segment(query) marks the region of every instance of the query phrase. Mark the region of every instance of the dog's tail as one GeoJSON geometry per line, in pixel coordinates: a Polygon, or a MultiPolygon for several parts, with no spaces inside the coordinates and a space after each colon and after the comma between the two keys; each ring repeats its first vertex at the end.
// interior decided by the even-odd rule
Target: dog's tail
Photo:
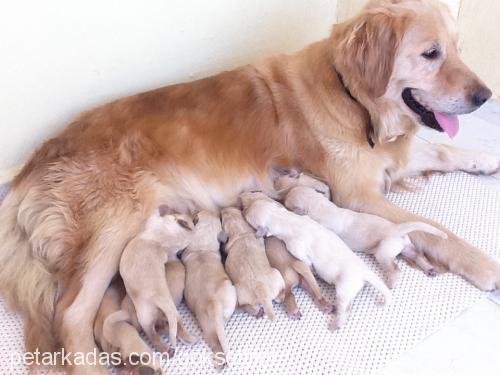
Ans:
{"type": "Polygon", "coordinates": [[[25,317],[25,328],[26,351],[32,352],[37,349],[41,352],[53,352],[56,348],[56,341],[54,337],[52,326],[55,299],[57,294],[57,285],[54,277],[40,260],[33,256],[31,242],[18,221],[18,214],[23,198],[21,192],[16,188],[8,193],[3,203],[0,207],[0,291],[10,307],[23,313],[25,317]]]}
{"type": "Polygon", "coordinates": [[[390,303],[391,299],[391,293],[389,289],[386,285],[375,273],[368,269],[366,269],[365,272],[364,276],[365,280],[369,283],[377,290],[381,293],[383,297],[383,301],[380,302],[381,305],[388,304],[390,303]]]}
{"type": "Polygon", "coordinates": [[[408,222],[402,223],[397,225],[396,229],[397,235],[402,236],[408,235],[408,234],[416,231],[420,231],[428,233],[442,238],[447,240],[447,234],[441,230],[429,224],[422,222],[408,222]]]}

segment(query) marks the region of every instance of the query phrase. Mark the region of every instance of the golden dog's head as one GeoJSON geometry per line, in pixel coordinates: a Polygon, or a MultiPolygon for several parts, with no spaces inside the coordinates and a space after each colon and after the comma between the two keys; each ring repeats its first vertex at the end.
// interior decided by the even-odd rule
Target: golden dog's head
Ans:
{"type": "Polygon", "coordinates": [[[492,93],[485,85],[461,60],[458,50],[458,37],[455,22],[447,6],[435,0],[371,0],[357,17],[334,27],[332,34],[333,56],[335,68],[342,76],[345,84],[350,91],[369,111],[374,127],[374,133],[379,142],[390,141],[413,130],[417,123],[446,133],[452,137],[458,132],[458,115],[468,113],[477,109],[491,97],[492,93]]]}

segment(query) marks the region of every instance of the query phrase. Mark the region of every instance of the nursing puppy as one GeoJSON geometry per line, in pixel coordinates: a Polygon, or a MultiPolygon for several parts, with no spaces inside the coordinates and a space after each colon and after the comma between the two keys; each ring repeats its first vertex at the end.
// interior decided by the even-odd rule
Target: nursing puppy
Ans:
{"type": "Polygon", "coordinates": [[[186,287],[184,293],[187,305],[196,316],[206,341],[215,355],[215,365],[220,368],[226,364],[225,356],[229,350],[224,329],[225,322],[231,317],[235,309],[237,301],[236,290],[225,271],[221,261],[220,242],[225,241],[225,235],[222,231],[220,216],[208,211],[201,211],[195,217],[196,225],[192,242],[182,254],[182,260],[186,268],[186,287]]]}
{"type": "Polygon", "coordinates": [[[134,318],[126,311],[122,310],[121,305],[125,294],[125,290],[121,278],[116,278],[108,288],[100,305],[94,326],[94,334],[96,341],[103,351],[108,352],[111,356],[118,352],[125,367],[121,369],[121,373],[144,374],[152,374],[161,372],[159,365],[149,347],[140,336],[138,331],[130,321],[134,318]],[[139,356],[144,353],[148,353],[150,361],[147,363],[141,362],[139,356]],[[131,363],[137,364],[133,367],[131,363]]]}
{"type": "Polygon", "coordinates": [[[395,287],[401,272],[394,259],[400,254],[409,259],[417,265],[430,276],[436,276],[437,272],[424,256],[414,246],[410,240],[408,234],[417,231],[428,233],[446,239],[447,235],[431,225],[421,222],[411,222],[395,224],[381,217],[369,214],[356,212],[351,210],[340,208],[313,189],[305,186],[291,188],[283,203],[287,208],[300,215],[307,215],[325,227],[333,231],[353,250],[373,254],[387,275],[389,288],[395,287]]]}
{"type": "Polygon", "coordinates": [[[331,199],[331,195],[329,186],[324,182],[320,181],[319,179],[298,171],[294,169],[286,171],[278,171],[277,177],[274,180],[274,188],[282,200],[285,197],[289,190],[297,186],[305,186],[309,187],[313,189],[322,195],[329,200],[331,199]]]}
{"type": "Polygon", "coordinates": [[[368,282],[384,296],[384,304],[390,300],[390,292],[386,285],[358,258],[336,234],[322,226],[307,216],[301,216],[289,211],[278,203],[270,199],[262,193],[256,192],[252,193],[244,193],[243,201],[245,209],[245,218],[257,231],[257,236],[274,236],[284,241],[288,250],[296,257],[315,269],[318,275],[328,283],[335,284],[336,294],[336,316],[330,325],[330,329],[338,329],[346,322],[351,303],[357,294],[363,287],[364,283],[368,282]]]}
{"type": "Polygon", "coordinates": [[[165,264],[169,258],[187,247],[191,240],[193,228],[193,224],[189,216],[169,213],[163,208],[161,208],[147,220],[144,230],[129,242],[122,255],[119,268],[128,294],[133,302],[136,311],[139,324],[156,349],[172,357],[176,348],[177,329],[182,340],[188,343],[193,343],[196,339],[185,331],[166,281],[165,270],[165,264]],[[171,348],[163,342],[156,327],[157,323],[166,318],[168,323],[171,348]]]}
{"type": "Polygon", "coordinates": [[[316,280],[309,266],[292,255],[288,252],[284,243],[276,237],[267,237],[265,241],[266,254],[271,266],[279,270],[285,282],[284,302],[284,307],[287,314],[291,319],[300,319],[302,315],[298,307],[292,290],[296,287],[300,286],[310,293],[319,309],[324,312],[332,312],[332,305],[325,300],[322,295],[316,280]]]}
{"type": "Polygon", "coordinates": [[[223,230],[229,237],[224,249],[226,256],[225,268],[236,288],[239,306],[252,315],[257,317],[261,316],[260,304],[269,319],[274,321],[275,317],[272,301],[278,298],[282,300],[284,293],[285,283],[279,271],[271,267],[265,253],[264,239],[255,237],[255,232],[245,220],[240,210],[232,207],[221,210],[223,230]]]}

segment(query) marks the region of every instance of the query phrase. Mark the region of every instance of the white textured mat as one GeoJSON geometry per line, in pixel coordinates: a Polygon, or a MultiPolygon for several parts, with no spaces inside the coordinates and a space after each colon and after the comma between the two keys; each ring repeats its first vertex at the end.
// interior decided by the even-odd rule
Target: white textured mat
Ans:
{"type": "MultiPolygon", "coordinates": [[[[276,305],[277,319],[274,323],[264,319],[256,320],[243,313],[236,313],[226,325],[231,351],[225,374],[337,374],[346,375],[369,374],[385,365],[454,318],[462,311],[480,298],[483,294],[457,276],[447,274],[431,279],[401,263],[402,271],[401,281],[393,291],[393,303],[385,308],[377,307],[374,303],[375,292],[369,287],[364,288],[355,301],[350,319],[340,331],[332,333],[327,329],[327,316],[318,311],[305,292],[296,290],[297,302],[303,314],[301,321],[292,321],[287,318],[280,306],[276,305]]],[[[443,176],[434,176],[427,182],[418,180],[422,188],[418,192],[391,194],[390,198],[397,204],[412,211],[440,222],[473,244],[493,255],[500,256],[500,192],[490,188],[478,178],[459,173],[443,176]]],[[[22,326],[18,317],[5,311],[4,306],[0,302],[0,374],[25,374],[23,367],[9,368],[11,353],[22,350],[22,326]]],[[[175,358],[165,368],[169,374],[200,374],[215,373],[207,346],[202,342],[192,347],[180,344],[175,358]]],[[[182,307],[181,314],[188,329],[195,333],[200,334],[195,321],[187,309],[182,307]]],[[[322,284],[323,292],[327,298],[333,299],[333,287],[322,284]]],[[[375,269],[375,263],[368,257],[362,257],[375,269]]]]}

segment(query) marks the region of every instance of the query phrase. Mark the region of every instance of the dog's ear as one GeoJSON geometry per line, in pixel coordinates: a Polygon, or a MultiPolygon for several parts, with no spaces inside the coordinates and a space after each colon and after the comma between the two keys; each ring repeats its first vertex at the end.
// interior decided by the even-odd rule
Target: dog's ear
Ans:
{"type": "Polygon", "coordinates": [[[193,230],[193,226],[192,222],[190,223],[184,219],[178,219],[177,222],[179,225],[187,230],[191,231],[193,230]]]}
{"type": "Polygon", "coordinates": [[[336,49],[334,59],[344,82],[355,97],[360,89],[373,98],[381,97],[385,92],[393,70],[395,56],[407,26],[409,19],[408,15],[393,15],[373,10],[367,10],[351,21],[340,24],[334,27],[331,39],[335,49],[336,49]]]}
{"type": "Polygon", "coordinates": [[[174,210],[167,205],[160,205],[158,208],[158,213],[160,217],[163,217],[167,215],[173,214],[175,213],[174,210]]]}
{"type": "Polygon", "coordinates": [[[223,244],[227,242],[228,240],[228,236],[226,232],[225,231],[221,231],[220,233],[219,231],[218,238],[217,236],[219,242],[223,244]]]}
{"type": "Polygon", "coordinates": [[[256,231],[255,233],[256,237],[260,239],[260,238],[264,238],[267,234],[267,229],[263,227],[259,226],[256,231]]]}

